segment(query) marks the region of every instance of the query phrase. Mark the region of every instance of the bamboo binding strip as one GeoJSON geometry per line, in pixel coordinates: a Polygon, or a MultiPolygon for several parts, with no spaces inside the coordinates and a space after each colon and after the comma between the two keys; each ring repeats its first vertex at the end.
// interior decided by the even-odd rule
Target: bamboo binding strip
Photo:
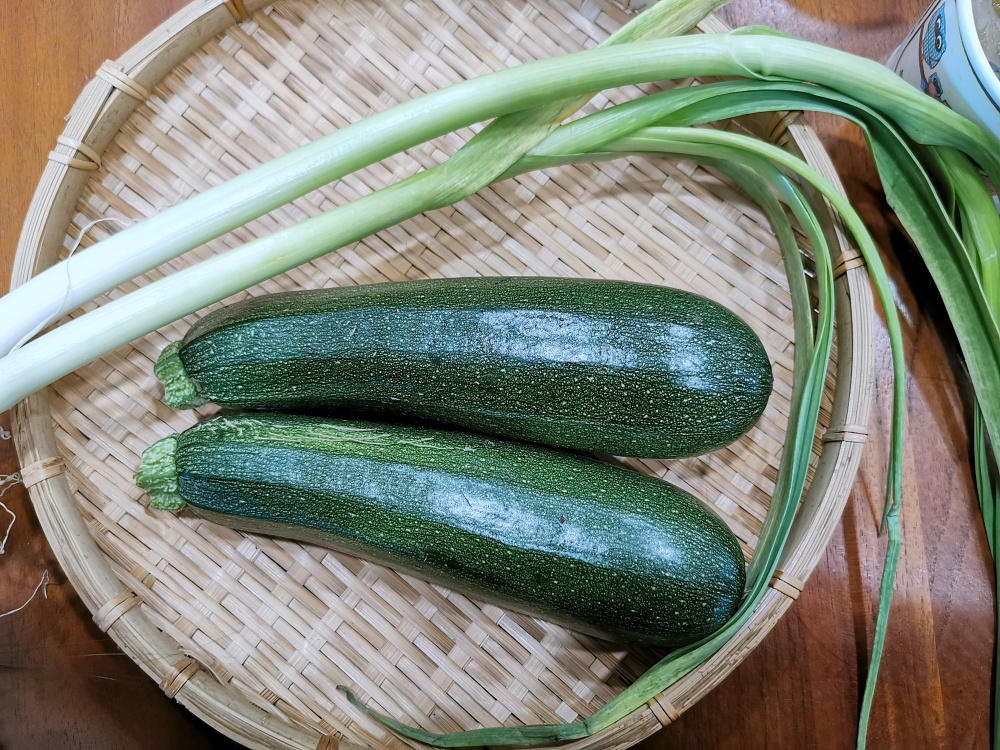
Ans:
{"type": "Polygon", "coordinates": [[[60,456],[51,456],[50,457],[39,459],[22,467],[20,471],[22,482],[26,488],[30,488],[43,481],[62,474],[65,470],[65,462],[60,456]]]}
{"type": "MultiPolygon", "coordinates": [[[[490,725],[579,721],[609,701],[663,654],[645,649],[609,649],[606,644],[320,548],[233,532],[189,517],[152,512],[132,481],[142,449],[167,432],[183,429],[211,411],[175,412],[164,406],[151,366],[167,341],[181,336],[197,315],[114,352],[27,399],[15,411],[16,443],[38,517],[69,578],[98,622],[173,698],[246,746],[360,750],[409,746],[345,702],[335,687],[343,683],[374,708],[428,731],[452,731],[490,725]]],[[[119,228],[106,217],[135,222],[187,196],[376,110],[489,70],[594,45],[628,17],[610,0],[415,2],[336,0],[197,0],[121,58],[103,66],[75,104],[27,217],[15,267],[14,286],[67,253],[81,233],[86,248],[119,228]]],[[[761,421],[742,441],[708,456],[674,462],[628,461],[629,466],[676,482],[713,505],[752,555],[765,516],[784,439],[794,346],[788,290],[774,238],[759,210],[718,175],[685,162],[633,159],[530,174],[492,187],[454,206],[416,218],[247,291],[256,295],[283,289],[448,275],[545,274],[634,279],[683,287],[714,299],[740,314],[761,337],[774,364],[776,390],[761,421]]],[[[750,622],[718,655],[613,728],[567,748],[626,748],[664,727],[715,686],[764,636],[803,588],[837,522],[857,471],[872,394],[872,301],[865,271],[840,237],[836,366],[830,375],[811,485],[772,587],[750,622]]],[[[471,129],[419,147],[310,194],[136,281],[142,283],[385,185],[448,157],[469,137],[471,129]]],[[[790,113],[733,123],[800,154],[836,183],[827,155],[801,116],[790,113]]],[[[589,111],[657,88],[646,86],[600,94],[589,111]]],[[[722,29],[710,18],[702,30],[722,29]]]]}

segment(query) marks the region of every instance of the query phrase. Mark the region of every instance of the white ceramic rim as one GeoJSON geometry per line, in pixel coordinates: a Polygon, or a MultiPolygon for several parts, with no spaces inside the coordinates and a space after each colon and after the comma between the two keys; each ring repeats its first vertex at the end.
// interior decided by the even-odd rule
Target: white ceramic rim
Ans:
{"type": "Polygon", "coordinates": [[[965,53],[971,67],[984,91],[996,108],[1000,111],[1000,80],[994,72],[980,43],[972,8],[972,0],[956,0],[956,5],[960,36],[965,53]]]}

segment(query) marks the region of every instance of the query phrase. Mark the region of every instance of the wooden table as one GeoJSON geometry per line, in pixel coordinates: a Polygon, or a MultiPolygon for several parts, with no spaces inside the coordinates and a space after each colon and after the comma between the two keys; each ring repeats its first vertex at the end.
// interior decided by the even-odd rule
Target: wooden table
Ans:
{"type": "MultiPolygon", "coordinates": [[[[849,192],[883,248],[902,311],[908,355],[909,418],[903,515],[905,543],[879,691],[873,708],[871,747],[976,748],[988,745],[994,606],[991,562],[975,504],[969,458],[966,380],[939,300],[911,247],[888,217],[872,165],[858,131],[840,121],[813,118],[849,192]]],[[[886,335],[877,335],[878,398],[870,427],[872,435],[844,519],[802,597],[756,651],[721,686],[667,729],[640,745],[642,750],[672,747],[709,748],[845,748],[853,746],[860,699],[858,683],[866,668],[885,544],[875,535],[875,518],[884,490],[891,380],[886,335]]],[[[39,528],[22,487],[14,486],[1,498],[18,516],[0,564],[0,612],[20,606],[48,570],[47,600],[40,595],[23,610],[0,620],[0,749],[236,747],[171,701],[99,630],[65,578],[39,528]]],[[[116,57],[183,5],[186,0],[65,0],[52,3],[0,2],[0,293],[7,289],[19,229],[38,179],[72,102],[103,60],[116,57]]],[[[925,0],[797,0],[737,0],[720,14],[730,25],[762,23],[848,51],[883,61],[923,11],[925,0]]],[[[10,441],[0,441],[0,474],[12,474],[18,467],[10,441]]],[[[0,425],[10,428],[9,415],[3,414],[0,425]]]]}

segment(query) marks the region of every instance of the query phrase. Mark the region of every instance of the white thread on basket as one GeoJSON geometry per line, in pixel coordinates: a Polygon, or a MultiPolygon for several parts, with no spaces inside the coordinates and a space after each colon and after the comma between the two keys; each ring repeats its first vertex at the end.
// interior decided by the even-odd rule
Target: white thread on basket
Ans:
{"type": "MultiPolygon", "coordinates": [[[[0,555],[4,554],[7,541],[17,516],[7,505],[0,501],[0,508],[10,515],[10,520],[3,537],[0,541],[0,555]]],[[[15,473],[11,475],[0,475],[0,498],[13,486],[21,481],[21,477],[19,473],[15,473]]]]}
{"type": "MultiPolygon", "coordinates": [[[[96,224],[107,221],[115,221],[126,227],[132,224],[134,220],[125,221],[116,217],[103,217],[90,222],[83,227],[66,256],[66,261],[76,252],[87,232],[96,224]]],[[[55,321],[63,313],[57,312],[42,321],[15,344],[11,351],[15,351],[19,349],[46,327],[55,321]]],[[[70,295],[72,284],[69,272],[69,265],[66,263],[66,286],[60,310],[70,295]]]]}
{"type": "MultiPolygon", "coordinates": [[[[99,223],[109,221],[119,222],[124,229],[135,223],[136,219],[125,220],[117,217],[101,217],[84,225],[64,260],[68,260],[77,250],[86,234],[90,229],[99,223]]],[[[16,351],[58,318],[63,313],[55,313],[40,323],[14,345],[11,351],[16,351]]],[[[182,182],[181,186],[175,199],[169,204],[162,206],[160,210],[170,208],[180,203],[184,197],[184,188],[188,185],[182,182]]],[[[72,282],[69,275],[69,267],[67,263],[66,268],[66,288],[60,308],[64,305],[70,294],[72,287],[72,282]]],[[[0,429],[0,438],[9,439],[10,433],[0,429]]]]}
{"type": "Polygon", "coordinates": [[[38,584],[35,588],[31,595],[23,604],[16,608],[7,612],[0,613],[0,618],[14,614],[23,610],[34,600],[34,599],[41,588],[43,597],[47,599],[47,594],[46,587],[49,581],[49,573],[47,570],[43,572],[42,577],[38,584]]]}

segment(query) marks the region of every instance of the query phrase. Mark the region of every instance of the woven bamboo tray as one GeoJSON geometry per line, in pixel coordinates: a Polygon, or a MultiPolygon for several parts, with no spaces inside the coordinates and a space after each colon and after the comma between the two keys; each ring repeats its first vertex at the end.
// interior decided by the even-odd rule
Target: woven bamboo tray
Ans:
{"type": "MultiPolygon", "coordinates": [[[[164,344],[185,332],[193,316],[114,352],[22,402],[13,413],[23,477],[47,537],[95,621],[172,697],[222,731],[251,747],[396,748],[408,745],[347,704],[334,686],[345,683],[373,707],[425,730],[448,731],[487,725],[568,722],[588,717],[663,655],[648,650],[621,650],[523,615],[514,614],[356,559],[303,545],[236,533],[190,517],[151,512],[132,480],[142,449],[210,412],[175,412],[165,407],[151,367],[164,344]]],[[[12,283],[16,286],[57,259],[280,153],[390,104],[503,66],[592,46],[629,18],[611,0],[412,0],[284,0],[266,8],[262,2],[197,0],[119,59],[102,66],[75,104],[42,178],[21,237],[12,283]]],[[[773,488],[789,406],[793,344],[790,300],[775,240],[758,208],[717,175],[686,162],[634,159],[530,174],[484,191],[456,206],[419,217],[248,291],[250,295],[286,289],[435,276],[517,274],[608,277],[660,283],[694,290],[733,309],[758,332],[774,364],[775,392],[760,423],[740,442],[703,458],[671,462],[629,462],[638,470],[669,478],[715,506],[752,555],[773,488]]],[[[700,669],[605,733],[569,747],[625,748],[659,730],[715,686],[754,648],[800,592],[837,522],[856,474],[872,395],[872,300],[864,267],[848,249],[837,262],[837,355],[822,413],[809,491],[780,570],[754,618],[728,646],[700,669]]],[[[382,163],[303,198],[107,295],[111,296],[401,178],[454,152],[471,133],[459,133],[382,163]]],[[[837,183],[837,177],[813,132],[795,115],[738,123],[800,154],[837,183]]],[[[590,109],[630,99],[648,87],[598,95],[590,109]]],[[[702,29],[722,30],[713,18],[702,29]]]]}

